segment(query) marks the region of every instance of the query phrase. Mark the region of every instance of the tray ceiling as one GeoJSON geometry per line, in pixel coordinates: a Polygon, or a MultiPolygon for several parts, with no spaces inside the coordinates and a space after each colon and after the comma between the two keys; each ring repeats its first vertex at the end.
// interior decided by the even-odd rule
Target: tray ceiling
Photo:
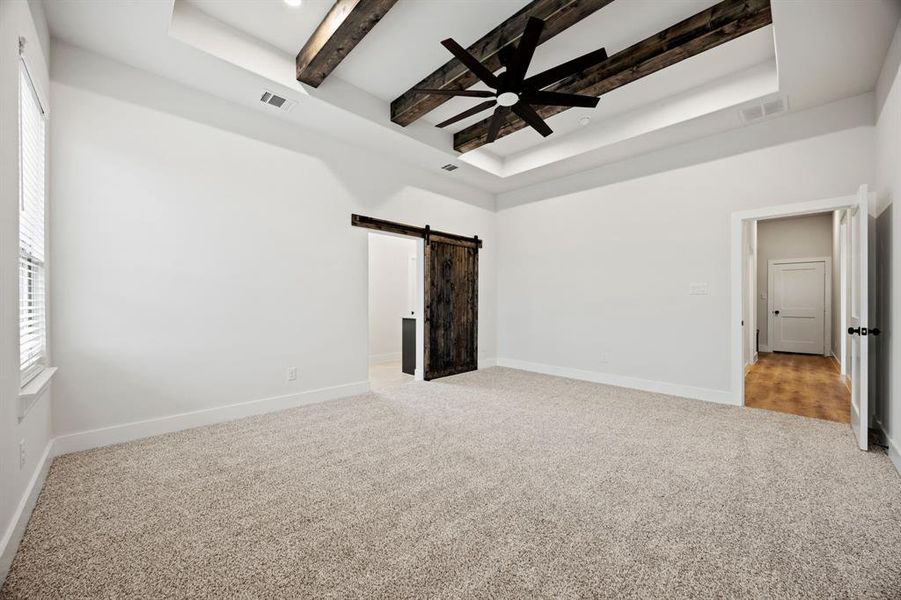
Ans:
{"type": "MultiPolygon", "coordinates": [[[[547,119],[555,133],[546,139],[526,128],[461,156],[452,150],[452,133],[486,117],[483,113],[441,131],[432,125],[477,103],[471,99],[453,98],[405,129],[390,122],[389,103],[452,57],[438,42],[450,36],[467,46],[528,4],[528,0],[400,0],[316,90],[294,82],[293,59],[333,4],[333,0],[304,0],[298,8],[280,0],[178,0],[152,3],[109,0],[84,0],[78,3],[48,3],[47,11],[54,36],[252,106],[265,83],[299,103],[285,118],[435,168],[454,160],[465,166],[448,177],[463,177],[492,192],[515,188],[521,174],[541,172],[551,179],[566,172],[566,159],[623,144],[652,133],[665,145],[666,130],[681,124],[680,139],[685,139],[684,125],[697,122],[699,135],[708,135],[715,117],[720,129],[742,127],[738,108],[761,99],[788,95],[793,111],[872,90],[878,71],[871,68],[886,51],[898,14],[897,3],[890,0],[862,3],[852,0],[817,3],[772,0],[774,23],[602,95],[597,109],[572,109],[547,119]],[[215,82],[208,72],[192,77],[191,72],[213,60],[220,60],[215,82]],[[728,109],[733,111],[730,120],[720,117],[728,109]],[[591,117],[587,126],[579,123],[585,115],[591,117]]],[[[529,73],[538,72],[603,45],[611,55],[717,3],[710,0],[616,0],[538,47],[529,73]]]]}

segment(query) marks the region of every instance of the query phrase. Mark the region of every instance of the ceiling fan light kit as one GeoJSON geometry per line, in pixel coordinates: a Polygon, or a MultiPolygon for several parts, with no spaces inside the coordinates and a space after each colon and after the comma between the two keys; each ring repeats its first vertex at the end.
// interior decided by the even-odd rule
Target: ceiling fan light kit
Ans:
{"type": "Polygon", "coordinates": [[[452,39],[442,40],[442,44],[475,75],[492,90],[442,90],[417,88],[413,91],[431,94],[483,98],[488,99],[436,125],[442,128],[477,114],[490,108],[495,108],[487,132],[487,142],[492,143],[496,140],[505,121],[511,111],[545,138],[553,132],[532,106],[558,106],[594,108],[600,99],[592,96],[545,91],[543,89],[563,79],[574,75],[607,59],[605,48],[593,51],[529,77],[525,77],[540,39],[544,21],[531,16],[515,49],[509,45],[501,49],[498,54],[501,63],[505,69],[496,75],[464,48],[452,39]]]}

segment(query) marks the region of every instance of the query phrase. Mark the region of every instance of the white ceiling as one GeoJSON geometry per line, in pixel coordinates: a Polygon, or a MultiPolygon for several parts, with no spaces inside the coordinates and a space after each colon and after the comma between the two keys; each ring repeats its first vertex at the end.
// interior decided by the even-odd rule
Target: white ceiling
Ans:
{"type": "MultiPolygon", "coordinates": [[[[400,0],[317,90],[294,82],[294,56],[330,8],[333,0],[305,0],[297,9],[280,0],[44,0],[52,34],[68,42],[258,110],[267,110],[257,102],[261,88],[270,88],[300,102],[292,112],[275,116],[434,170],[455,158],[450,134],[488,115],[473,117],[449,130],[438,130],[431,125],[472,105],[472,99],[453,99],[406,129],[390,123],[389,102],[451,58],[438,41],[451,36],[465,47],[525,5],[529,0],[400,0]]],[[[808,2],[773,0],[774,24],[606,94],[597,109],[572,109],[548,120],[555,134],[545,140],[528,128],[460,157],[461,169],[448,175],[495,193],[571,173],[574,164],[596,166],[620,147],[652,134],[657,147],[668,144],[666,132],[680,125],[679,139],[684,141],[686,125],[707,136],[714,121],[720,129],[741,127],[737,107],[775,94],[788,95],[793,111],[871,91],[901,11],[896,0],[808,2]],[[589,125],[581,128],[577,121],[586,114],[592,117],[589,125]],[[735,109],[731,119],[722,118],[724,109],[735,109]],[[584,159],[599,156],[597,164],[584,159]]],[[[530,72],[537,72],[603,45],[610,55],[713,4],[716,0],[617,0],[539,47],[530,72]]]]}

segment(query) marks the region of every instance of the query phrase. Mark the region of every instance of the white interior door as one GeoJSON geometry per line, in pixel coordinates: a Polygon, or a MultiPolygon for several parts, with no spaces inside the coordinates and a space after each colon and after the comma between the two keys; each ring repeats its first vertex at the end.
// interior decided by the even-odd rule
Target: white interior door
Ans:
{"type": "Polygon", "coordinates": [[[825,261],[791,261],[771,260],[768,264],[770,305],[769,326],[770,348],[775,351],[816,354],[823,354],[825,345],[825,317],[827,288],[825,261]]]}
{"type": "Polygon", "coordinates": [[[851,210],[850,225],[850,297],[847,334],[850,338],[850,365],[852,388],[851,426],[860,449],[868,450],[868,381],[869,377],[868,340],[868,225],[868,195],[866,186],[860,186],[857,205],[851,210]]]}

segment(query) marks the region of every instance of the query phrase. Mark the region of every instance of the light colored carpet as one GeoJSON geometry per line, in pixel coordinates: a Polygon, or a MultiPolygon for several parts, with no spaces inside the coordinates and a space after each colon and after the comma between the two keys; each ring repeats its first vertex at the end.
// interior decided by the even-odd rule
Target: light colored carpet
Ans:
{"type": "Polygon", "coordinates": [[[901,598],[901,479],[884,454],[856,451],[846,425],[759,410],[723,406],[497,368],[428,383],[414,382],[381,392],[60,457],[54,463],[1,596],[5,598],[308,598],[318,597],[437,598],[487,597],[608,598],[901,598]]]}

